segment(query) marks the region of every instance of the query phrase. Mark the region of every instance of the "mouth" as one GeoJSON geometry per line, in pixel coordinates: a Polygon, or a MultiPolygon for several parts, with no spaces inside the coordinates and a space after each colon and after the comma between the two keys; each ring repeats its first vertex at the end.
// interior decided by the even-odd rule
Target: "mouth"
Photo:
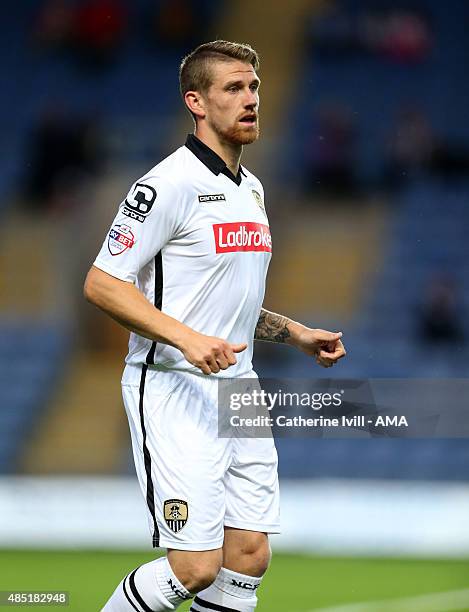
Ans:
{"type": "Polygon", "coordinates": [[[257,121],[257,115],[253,113],[244,116],[240,118],[239,122],[240,122],[248,126],[252,126],[256,125],[257,121]]]}

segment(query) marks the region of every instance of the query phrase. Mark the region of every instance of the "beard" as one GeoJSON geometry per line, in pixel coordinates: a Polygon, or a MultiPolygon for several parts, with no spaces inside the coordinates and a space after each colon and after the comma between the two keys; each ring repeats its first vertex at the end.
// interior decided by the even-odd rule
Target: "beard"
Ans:
{"type": "Polygon", "coordinates": [[[233,126],[226,128],[222,128],[216,124],[212,124],[212,128],[218,136],[220,140],[233,145],[245,145],[250,144],[257,140],[260,134],[259,121],[253,126],[244,126],[238,123],[233,126]]]}

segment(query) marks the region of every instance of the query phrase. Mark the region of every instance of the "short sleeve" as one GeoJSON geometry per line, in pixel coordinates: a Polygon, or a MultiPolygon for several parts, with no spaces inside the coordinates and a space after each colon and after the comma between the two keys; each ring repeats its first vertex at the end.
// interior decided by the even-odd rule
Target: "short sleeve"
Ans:
{"type": "Polygon", "coordinates": [[[152,177],[143,179],[133,185],[121,205],[96,259],[94,265],[109,274],[124,281],[134,282],[139,272],[163,247],[175,234],[178,226],[178,217],[181,206],[180,196],[175,186],[165,179],[152,177]]]}

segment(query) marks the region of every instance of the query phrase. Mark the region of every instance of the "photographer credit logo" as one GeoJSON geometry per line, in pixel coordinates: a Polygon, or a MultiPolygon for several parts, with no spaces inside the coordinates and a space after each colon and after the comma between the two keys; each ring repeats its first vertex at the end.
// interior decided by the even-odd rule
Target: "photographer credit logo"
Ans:
{"type": "Polygon", "coordinates": [[[317,431],[324,428],[355,431],[360,430],[369,432],[375,435],[395,435],[396,430],[405,430],[409,428],[409,419],[403,412],[402,407],[376,403],[367,385],[358,384],[349,381],[340,385],[348,389],[336,386],[335,390],[326,380],[327,391],[317,391],[318,385],[314,386],[302,384],[297,380],[299,391],[293,391],[287,380],[284,389],[267,384],[268,391],[258,386],[254,388],[249,384],[238,384],[236,393],[232,387],[225,396],[224,404],[229,426],[243,431],[245,435],[270,435],[270,429],[274,430],[275,435],[283,435],[279,432],[295,429],[317,431]]]}

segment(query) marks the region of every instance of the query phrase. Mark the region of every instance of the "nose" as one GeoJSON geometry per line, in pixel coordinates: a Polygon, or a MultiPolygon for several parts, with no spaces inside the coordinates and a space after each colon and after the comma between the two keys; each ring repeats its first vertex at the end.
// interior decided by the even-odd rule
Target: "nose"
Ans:
{"type": "Polygon", "coordinates": [[[245,98],[245,103],[244,105],[246,109],[251,110],[255,110],[258,104],[258,100],[257,93],[252,91],[249,87],[245,98]]]}

